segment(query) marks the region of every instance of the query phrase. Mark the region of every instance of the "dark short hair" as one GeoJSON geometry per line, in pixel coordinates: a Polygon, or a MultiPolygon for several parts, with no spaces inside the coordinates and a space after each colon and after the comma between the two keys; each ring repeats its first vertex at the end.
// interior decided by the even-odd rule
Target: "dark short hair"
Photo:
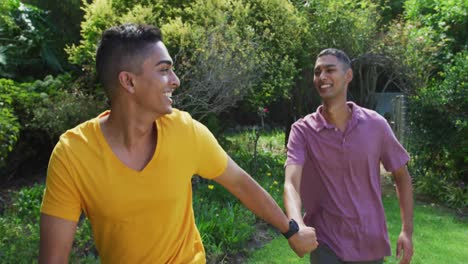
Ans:
{"type": "Polygon", "coordinates": [[[343,51],[335,48],[328,48],[323,50],[317,55],[317,59],[323,56],[330,55],[334,56],[344,65],[346,70],[351,67],[351,61],[347,54],[343,51]]]}
{"type": "Polygon", "coordinates": [[[130,71],[138,74],[141,70],[141,65],[148,50],[149,45],[162,41],[162,35],[160,30],[154,26],[138,24],[124,24],[106,29],[102,34],[96,53],[96,66],[97,76],[104,88],[108,96],[110,97],[112,87],[116,85],[118,81],[118,74],[122,71],[130,71]]]}

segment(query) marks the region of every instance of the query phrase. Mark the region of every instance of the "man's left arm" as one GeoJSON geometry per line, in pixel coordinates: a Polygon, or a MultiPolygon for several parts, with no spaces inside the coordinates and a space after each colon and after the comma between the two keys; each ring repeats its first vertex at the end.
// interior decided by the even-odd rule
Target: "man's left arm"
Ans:
{"type": "Polygon", "coordinates": [[[402,226],[401,232],[398,238],[397,245],[396,254],[397,258],[401,259],[399,264],[410,264],[413,253],[412,232],[413,234],[413,193],[412,188],[411,177],[407,169],[406,165],[403,166],[393,172],[392,172],[396,185],[396,190],[399,201],[402,226]]]}

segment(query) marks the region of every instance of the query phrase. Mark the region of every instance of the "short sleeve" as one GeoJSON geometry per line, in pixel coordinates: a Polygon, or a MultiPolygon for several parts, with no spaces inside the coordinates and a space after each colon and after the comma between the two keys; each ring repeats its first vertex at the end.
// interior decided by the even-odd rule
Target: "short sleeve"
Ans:
{"type": "Polygon", "coordinates": [[[65,150],[63,145],[60,141],[54,149],[50,158],[48,168],[46,182],[46,187],[41,207],[41,211],[42,213],[72,221],[78,221],[81,213],[81,199],[74,183],[70,167],[66,165],[71,163],[66,162],[65,150]]]}
{"type": "Polygon", "coordinates": [[[390,172],[393,172],[398,169],[405,165],[409,160],[409,156],[407,152],[404,147],[403,147],[395,136],[391,128],[386,121],[384,121],[383,130],[383,144],[381,150],[382,150],[381,157],[381,161],[385,169],[390,172]]]}
{"type": "Polygon", "coordinates": [[[208,128],[199,122],[195,120],[193,120],[195,138],[197,154],[194,158],[198,158],[197,169],[197,174],[204,178],[213,179],[220,175],[226,170],[228,162],[228,157],[226,152],[224,151],[208,128]]]}
{"type": "Polygon", "coordinates": [[[299,127],[298,122],[292,125],[287,145],[287,158],[284,166],[291,165],[304,165],[305,159],[306,147],[306,143],[302,132],[299,127]]]}

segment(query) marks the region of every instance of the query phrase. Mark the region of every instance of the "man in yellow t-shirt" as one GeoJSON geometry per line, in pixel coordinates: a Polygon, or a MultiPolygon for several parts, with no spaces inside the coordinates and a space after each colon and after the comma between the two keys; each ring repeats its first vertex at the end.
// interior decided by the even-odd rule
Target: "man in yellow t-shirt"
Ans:
{"type": "Polygon", "coordinates": [[[172,92],[179,87],[179,80],[172,68],[172,60],[163,42],[159,29],[147,25],[126,24],[108,29],[103,33],[96,55],[96,67],[98,76],[111,102],[110,110],[64,133],[55,147],[50,159],[44,197],[41,210],[39,263],[67,263],[78,219],[82,211],[90,219],[97,249],[103,263],[206,263],[206,258],[200,235],[195,225],[192,203],[191,177],[195,174],[214,180],[226,188],[254,213],[281,231],[288,239],[289,244],[300,258],[317,247],[314,228],[300,227],[293,220],[289,220],[268,193],[262,188],[226,154],[206,127],[193,119],[188,113],[172,108],[172,92]]]}

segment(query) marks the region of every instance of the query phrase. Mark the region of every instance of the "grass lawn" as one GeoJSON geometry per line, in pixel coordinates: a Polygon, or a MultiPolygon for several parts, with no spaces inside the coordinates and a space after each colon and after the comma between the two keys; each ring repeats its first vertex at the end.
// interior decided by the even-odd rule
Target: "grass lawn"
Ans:
{"type": "MultiPolygon", "coordinates": [[[[432,204],[420,203],[415,203],[414,220],[414,229],[413,240],[415,251],[413,258],[412,264],[464,264],[468,263],[468,219],[461,219],[456,216],[450,211],[432,204]]],[[[262,248],[252,253],[251,257],[245,262],[249,264],[299,263],[309,263],[309,256],[305,256],[303,259],[298,258],[290,248],[286,240],[281,235],[266,245],[262,248]]],[[[400,221],[398,201],[394,195],[387,195],[383,198],[387,216],[387,221],[392,249],[392,256],[386,258],[385,263],[391,264],[398,263],[395,258],[395,250],[396,240],[400,230],[400,221]]]]}

